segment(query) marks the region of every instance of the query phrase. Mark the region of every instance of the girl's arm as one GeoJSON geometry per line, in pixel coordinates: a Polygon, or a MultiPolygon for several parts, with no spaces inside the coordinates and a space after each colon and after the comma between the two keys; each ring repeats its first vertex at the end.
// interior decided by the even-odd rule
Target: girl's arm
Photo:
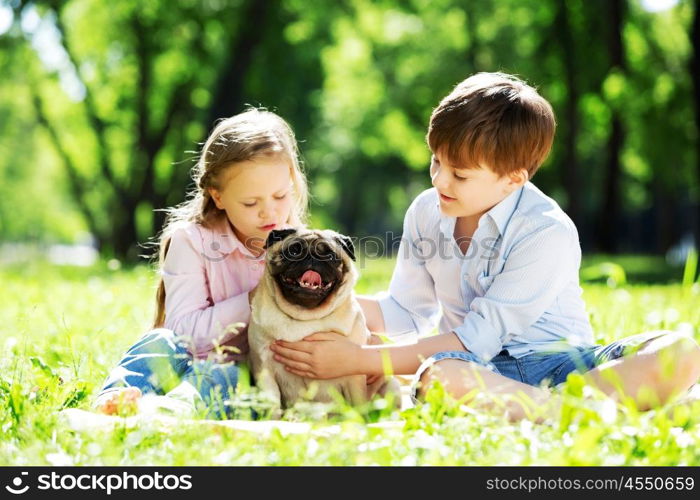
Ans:
{"type": "Polygon", "coordinates": [[[424,359],[438,352],[445,351],[466,351],[456,334],[449,333],[423,338],[412,344],[380,345],[371,345],[361,346],[351,342],[341,335],[333,333],[316,333],[299,342],[276,341],[271,347],[275,355],[275,359],[285,365],[287,370],[301,376],[319,379],[327,379],[351,375],[414,374],[424,359]]]}
{"type": "Polygon", "coordinates": [[[205,356],[214,350],[216,345],[231,345],[237,331],[234,325],[247,324],[250,318],[249,292],[233,296],[214,304],[211,300],[204,262],[204,253],[196,244],[202,240],[197,226],[190,226],[174,232],[163,266],[163,278],[166,290],[165,299],[165,327],[187,338],[191,352],[197,357],[205,356]]]}

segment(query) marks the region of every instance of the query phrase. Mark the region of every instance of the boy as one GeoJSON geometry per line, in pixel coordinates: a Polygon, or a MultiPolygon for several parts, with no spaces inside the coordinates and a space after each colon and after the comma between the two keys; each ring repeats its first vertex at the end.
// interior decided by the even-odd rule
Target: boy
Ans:
{"type": "MultiPolygon", "coordinates": [[[[423,338],[411,345],[359,347],[329,332],[315,334],[300,342],[274,345],[275,357],[293,373],[313,378],[329,378],[360,373],[377,376],[383,373],[383,361],[389,358],[394,374],[414,373],[419,397],[423,396],[432,381],[440,381],[451,395],[459,399],[477,389],[500,396],[522,394],[539,407],[551,400],[547,387],[563,383],[571,371],[585,372],[586,380],[613,397],[630,395],[642,409],[663,403],[693,385],[700,374],[700,349],[693,339],[671,332],[647,332],[605,346],[595,344],[578,280],[581,252],[576,227],[559,206],[529,182],[549,154],[556,129],[552,107],[534,89],[515,77],[499,73],[478,73],[459,84],[432,113],[426,140],[433,154],[430,170],[433,187],[416,197],[406,213],[397,263],[386,298],[359,297],[370,330],[393,336],[413,332],[428,334],[442,311],[437,335],[423,338]],[[676,363],[671,374],[666,369],[670,358],[676,363]]],[[[513,421],[525,417],[529,409],[522,398],[506,398],[506,412],[513,421]]]]}

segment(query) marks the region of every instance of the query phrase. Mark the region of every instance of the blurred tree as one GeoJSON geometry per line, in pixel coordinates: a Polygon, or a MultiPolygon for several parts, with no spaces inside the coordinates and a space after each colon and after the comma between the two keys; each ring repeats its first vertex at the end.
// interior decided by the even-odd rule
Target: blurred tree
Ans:
{"type": "Polygon", "coordinates": [[[680,241],[683,235],[693,231],[691,208],[693,197],[697,197],[697,182],[694,170],[695,156],[695,129],[693,111],[688,101],[692,92],[692,79],[687,70],[687,63],[690,53],[687,25],[691,18],[690,3],[683,3],[664,12],[648,12],[635,3],[630,3],[625,31],[627,74],[624,88],[620,96],[622,115],[627,125],[625,143],[621,158],[623,173],[621,187],[621,197],[624,207],[619,237],[624,250],[642,246],[648,251],[665,252],[680,241]]]}
{"type": "Polygon", "coordinates": [[[599,219],[598,228],[598,248],[604,252],[612,253],[617,249],[617,236],[621,223],[620,212],[621,205],[620,190],[622,171],[620,161],[621,152],[624,145],[624,132],[620,107],[620,98],[625,77],[625,60],[623,40],[623,29],[625,20],[626,0],[611,0],[608,2],[609,32],[610,73],[606,81],[605,96],[610,106],[611,112],[610,130],[607,147],[607,155],[603,188],[603,202],[598,215],[599,219]]]}
{"type": "Polygon", "coordinates": [[[457,83],[477,71],[503,71],[517,74],[536,86],[552,104],[558,117],[558,134],[552,154],[533,181],[562,205],[577,223],[584,248],[666,251],[686,231],[685,208],[698,205],[700,166],[697,151],[698,96],[698,38],[697,1],[685,0],[665,12],[649,13],[638,0],[481,0],[344,0],[336,3],[317,0],[183,0],[179,2],[125,0],[108,6],[101,0],[13,0],[15,27],[0,39],[0,57],[5,77],[0,83],[1,177],[4,197],[0,197],[0,234],[17,239],[29,220],[42,221],[30,230],[56,226],[56,221],[72,220],[53,234],[68,235],[77,225],[59,202],[48,214],[12,213],[25,188],[43,180],[47,187],[32,187],[33,197],[55,201],[52,191],[67,192],[106,255],[135,256],[134,244],[158,232],[163,214],[152,210],[182,202],[188,184],[194,145],[204,140],[215,119],[241,111],[245,103],[268,106],[289,120],[299,137],[312,189],[312,225],[332,227],[357,236],[400,230],[405,209],[416,194],[430,186],[428,167],[430,155],[424,137],[432,108],[457,83]],[[695,109],[687,103],[696,94],[695,109]]]}
{"type": "MultiPolygon", "coordinates": [[[[693,13],[690,32],[691,50],[689,66],[693,89],[693,106],[695,118],[695,132],[696,154],[695,160],[696,174],[695,182],[696,190],[696,197],[700,199],[700,181],[700,0],[693,1],[693,13]]],[[[695,242],[696,246],[700,246],[700,200],[696,202],[697,206],[696,224],[695,229],[695,242]]]]}
{"type": "Polygon", "coordinates": [[[386,228],[399,230],[405,209],[416,194],[430,185],[428,170],[430,153],[424,139],[431,110],[458,82],[479,70],[501,70],[519,73],[529,79],[539,65],[539,32],[552,21],[552,10],[536,1],[512,1],[490,2],[453,1],[371,2],[367,0],[352,0],[339,16],[331,19],[332,41],[322,54],[325,81],[321,101],[321,121],[310,144],[310,158],[319,171],[314,175],[318,188],[318,201],[325,204],[332,217],[346,232],[363,234],[380,232],[386,228]],[[332,181],[341,177],[342,183],[332,181]]]}
{"type": "MultiPolygon", "coordinates": [[[[566,87],[566,97],[563,109],[563,120],[559,119],[560,129],[564,130],[562,141],[564,151],[562,169],[562,181],[567,194],[567,212],[577,226],[581,223],[581,198],[582,192],[580,166],[578,156],[577,147],[580,124],[578,110],[580,95],[579,84],[577,76],[582,63],[579,50],[576,44],[574,27],[570,19],[570,10],[574,2],[568,2],[554,1],[557,12],[554,24],[557,32],[557,37],[560,43],[561,52],[558,58],[563,64],[563,77],[566,87]]],[[[580,8],[580,4],[575,6],[580,8]]]]}
{"type": "MultiPolygon", "coordinates": [[[[278,24],[280,3],[273,0],[246,0],[214,3],[197,1],[173,2],[122,2],[107,11],[95,0],[44,0],[19,4],[18,13],[34,8],[49,28],[56,28],[56,37],[70,64],[64,71],[73,72],[83,94],[73,106],[65,104],[60,113],[53,101],[63,97],[56,87],[56,73],[42,77],[48,70],[35,64],[32,80],[33,102],[39,122],[45,127],[54,146],[65,166],[73,198],[103,251],[121,257],[135,257],[136,242],[156,233],[162,224],[162,214],[152,210],[183,201],[190,163],[179,169],[182,148],[191,148],[192,143],[202,141],[216,119],[241,111],[245,102],[259,103],[247,85],[259,47],[281,39],[284,47],[283,27],[278,24]],[[79,112],[85,117],[65,122],[68,108],[71,114],[79,112]]],[[[27,33],[27,41],[34,43],[38,33],[27,33]]],[[[283,58],[291,53],[282,47],[283,58]]]]}

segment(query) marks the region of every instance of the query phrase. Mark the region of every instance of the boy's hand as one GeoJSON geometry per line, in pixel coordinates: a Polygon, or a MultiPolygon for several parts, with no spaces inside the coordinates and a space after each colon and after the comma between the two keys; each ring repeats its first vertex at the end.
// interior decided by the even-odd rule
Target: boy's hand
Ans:
{"type": "MultiPolygon", "coordinates": [[[[368,340],[367,345],[380,345],[384,343],[381,337],[375,334],[371,334],[368,340]]],[[[366,381],[366,385],[372,385],[380,379],[384,378],[384,374],[376,374],[372,375],[368,375],[366,381]]]]}
{"type": "Polygon", "coordinates": [[[289,342],[278,340],[269,347],[275,353],[274,359],[285,365],[286,369],[290,372],[303,377],[318,379],[328,379],[357,374],[358,361],[362,350],[361,346],[350,341],[340,334],[328,332],[319,332],[311,335],[298,342],[289,342]]]}

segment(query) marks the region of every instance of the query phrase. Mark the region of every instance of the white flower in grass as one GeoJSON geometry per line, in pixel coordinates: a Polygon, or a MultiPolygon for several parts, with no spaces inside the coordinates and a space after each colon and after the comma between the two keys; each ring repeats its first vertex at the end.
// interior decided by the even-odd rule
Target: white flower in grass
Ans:
{"type": "Polygon", "coordinates": [[[616,302],[624,303],[628,303],[632,300],[632,296],[631,295],[628,291],[623,289],[620,289],[613,292],[613,300],[616,302]]]}
{"type": "Polygon", "coordinates": [[[316,454],[320,446],[319,445],[318,441],[314,439],[310,439],[307,443],[307,456],[312,456],[316,454]]]}
{"type": "Polygon", "coordinates": [[[97,443],[93,442],[89,444],[88,444],[86,448],[86,453],[90,456],[95,457],[101,455],[102,451],[102,447],[97,443]]]}
{"type": "Polygon", "coordinates": [[[47,454],[45,458],[51,465],[56,466],[70,466],[74,465],[72,457],[65,453],[61,451],[62,452],[51,453],[47,454]]]}
{"type": "Polygon", "coordinates": [[[570,447],[574,445],[574,441],[570,433],[566,432],[562,435],[562,442],[565,447],[570,447]]]}
{"type": "Polygon", "coordinates": [[[615,422],[617,418],[617,406],[615,402],[611,399],[607,399],[601,402],[599,413],[603,421],[608,424],[611,424],[615,422]]]}
{"type": "Polygon", "coordinates": [[[144,437],[143,433],[139,431],[134,431],[136,432],[132,432],[126,437],[125,442],[128,447],[134,447],[140,444],[142,441],[144,437]]]}
{"type": "Polygon", "coordinates": [[[675,331],[679,332],[679,333],[691,336],[694,336],[695,332],[695,328],[691,323],[687,322],[680,322],[682,323],[678,323],[675,327],[675,331]]]}
{"type": "Polygon", "coordinates": [[[694,439],[688,434],[690,433],[685,432],[683,428],[679,427],[674,427],[670,429],[670,433],[674,436],[674,439],[677,445],[681,448],[685,448],[694,444],[694,439]]]}
{"type": "Polygon", "coordinates": [[[667,325],[673,324],[673,323],[677,322],[680,317],[680,314],[678,310],[674,308],[669,308],[665,310],[664,315],[664,320],[667,325]]]}
{"type": "Polygon", "coordinates": [[[409,440],[409,445],[413,448],[434,449],[440,445],[440,439],[435,436],[431,435],[427,433],[422,429],[415,432],[413,436],[409,440]]]}
{"type": "Polygon", "coordinates": [[[229,465],[233,462],[234,458],[234,453],[230,451],[224,451],[215,456],[212,460],[214,464],[219,465],[229,465]]]}
{"type": "Polygon", "coordinates": [[[645,317],[645,322],[649,325],[653,326],[657,326],[661,323],[663,319],[663,315],[658,311],[650,311],[645,317]]]}

